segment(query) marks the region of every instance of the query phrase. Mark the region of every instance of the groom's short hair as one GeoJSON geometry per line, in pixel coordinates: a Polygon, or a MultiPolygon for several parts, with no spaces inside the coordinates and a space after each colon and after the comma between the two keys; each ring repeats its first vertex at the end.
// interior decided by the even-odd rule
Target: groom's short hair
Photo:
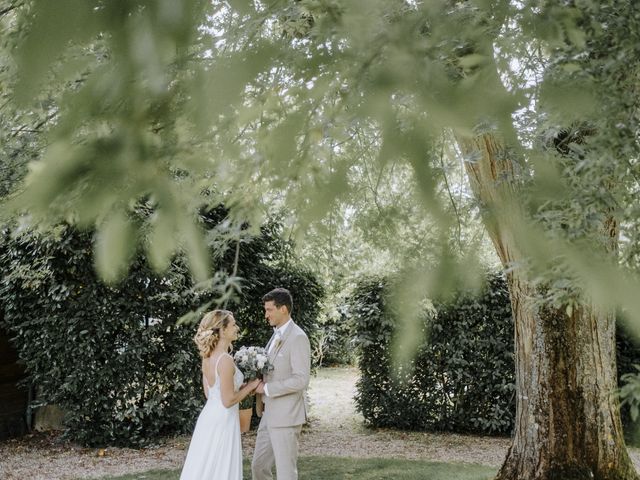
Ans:
{"type": "Polygon", "coordinates": [[[293,305],[293,302],[291,294],[288,289],[282,288],[275,288],[262,297],[263,304],[269,301],[273,301],[275,306],[279,308],[283,305],[287,307],[289,313],[291,313],[293,305]]]}

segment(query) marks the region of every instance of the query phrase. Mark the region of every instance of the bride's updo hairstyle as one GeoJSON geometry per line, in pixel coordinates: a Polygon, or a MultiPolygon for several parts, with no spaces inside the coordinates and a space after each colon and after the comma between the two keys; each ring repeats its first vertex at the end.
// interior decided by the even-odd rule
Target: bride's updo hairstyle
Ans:
{"type": "Polygon", "coordinates": [[[203,317],[200,323],[194,339],[201,357],[206,358],[210,356],[218,343],[221,331],[228,325],[233,315],[231,311],[218,309],[206,313],[203,317]]]}

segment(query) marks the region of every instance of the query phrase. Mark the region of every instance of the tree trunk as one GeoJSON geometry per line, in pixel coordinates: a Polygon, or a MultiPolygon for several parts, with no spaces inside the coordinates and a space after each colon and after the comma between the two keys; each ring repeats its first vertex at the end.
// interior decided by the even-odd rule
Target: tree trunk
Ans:
{"type": "MultiPolygon", "coordinates": [[[[467,173],[474,193],[485,209],[485,223],[502,264],[506,269],[515,326],[516,386],[517,395],[515,430],[511,446],[496,480],[621,480],[638,479],[624,442],[617,397],[613,393],[617,386],[615,358],[615,319],[612,312],[602,311],[586,303],[572,309],[552,309],[539,302],[541,296],[521,268],[516,267],[527,259],[519,249],[513,232],[515,215],[519,215],[518,185],[513,163],[502,143],[495,135],[486,134],[473,138],[457,138],[464,156],[474,160],[465,162],[467,173]]],[[[612,220],[609,233],[613,244],[617,236],[615,224],[612,220]]]]}

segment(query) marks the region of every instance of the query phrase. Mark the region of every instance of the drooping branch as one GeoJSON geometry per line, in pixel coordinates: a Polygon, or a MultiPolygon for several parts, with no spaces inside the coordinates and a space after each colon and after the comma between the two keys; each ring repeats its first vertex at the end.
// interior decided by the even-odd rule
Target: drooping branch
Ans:
{"type": "Polygon", "coordinates": [[[19,8],[24,5],[21,3],[15,3],[13,4],[0,10],[0,18],[10,13],[10,12],[19,8]]]}

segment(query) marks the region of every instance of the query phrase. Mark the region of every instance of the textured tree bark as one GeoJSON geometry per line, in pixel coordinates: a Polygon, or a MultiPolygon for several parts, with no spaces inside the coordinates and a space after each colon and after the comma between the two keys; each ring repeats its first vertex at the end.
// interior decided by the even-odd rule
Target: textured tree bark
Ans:
{"type": "MultiPolygon", "coordinates": [[[[516,267],[526,259],[517,246],[513,230],[518,209],[518,180],[514,164],[500,140],[494,134],[484,134],[474,138],[458,137],[458,143],[463,153],[470,161],[464,162],[474,194],[485,208],[485,224],[507,274],[515,326],[516,386],[517,394],[515,432],[507,456],[497,476],[497,480],[629,480],[639,478],[631,462],[624,442],[617,397],[613,393],[617,387],[615,357],[615,320],[612,312],[600,311],[592,305],[585,304],[571,310],[550,309],[537,300],[541,297],[522,269],[516,267]]],[[[605,227],[614,246],[617,238],[616,222],[612,219],[605,227]]]]}

